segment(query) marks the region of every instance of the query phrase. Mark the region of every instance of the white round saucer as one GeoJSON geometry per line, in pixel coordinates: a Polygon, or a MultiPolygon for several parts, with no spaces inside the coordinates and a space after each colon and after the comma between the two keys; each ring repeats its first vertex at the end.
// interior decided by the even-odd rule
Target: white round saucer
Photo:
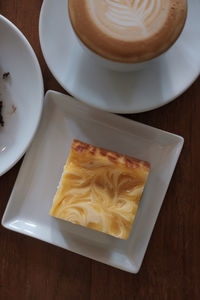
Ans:
{"type": "Polygon", "coordinates": [[[0,14],[0,100],[3,101],[3,109],[2,113],[4,120],[4,127],[0,127],[0,176],[10,169],[22,156],[26,150],[33,138],[40,120],[43,104],[43,81],[40,67],[34,52],[24,35],[9,21],[0,14]],[[3,74],[8,72],[11,74],[5,79],[3,79],[3,74]]]}
{"type": "Polygon", "coordinates": [[[178,40],[173,46],[165,55],[160,57],[152,66],[141,71],[124,73],[120,72],[110,71],[98,65],[89,57],[83,51],[72,30],[69,20],[67,9],[67,0],[44,0],[40,16],[39,30],[40,36],[40,41],[44,57],[52,73],[65,90],[78,99],[97,108],[116,113],[135,113],[147,111],[164,105],[176,98],[190,86],[198,76],[200,72],[200,20],[199,16],[200,6],[200,1],[196,0],[188,1],[188,18],[184,29],[178,40]]]}

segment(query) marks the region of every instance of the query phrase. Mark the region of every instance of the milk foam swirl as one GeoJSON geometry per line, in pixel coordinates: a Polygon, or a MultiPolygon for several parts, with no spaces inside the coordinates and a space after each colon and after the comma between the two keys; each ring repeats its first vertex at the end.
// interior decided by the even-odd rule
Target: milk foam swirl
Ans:
{"type": "Polygon", "coordinates": [[[109,30],[109,35],[116,34],[124,35],[121,39],[128,37],[137,33],[143,34],[143,37],[151,34],[151,31],[155,29],[155,23],[157,28],[162,27],[163,24],[167,16],[169,5],[165,0],[88,0],[88,4],[91,10],[91,15],[93,19],[102,30],[108,33],[109,30]]]}
{"type": "Polygon", "coordinates": [[[105,2],[107,6],[107,11],[105,15],[110,21],[114,25],[128,27],[138,26],[143,28],[147,26],[147,24],[152,22],[156,17],[160,10],[161,6],[161,0],[142,0],[144,1],[138,0],[105,0],[105,2]]]}
{"type": "Polygon", "coordinates": [[[126,63],[138,63],[148,61],[162,54],[170,48],[180,35],[184,27],[187,15],[187,0],[68,0],[69,15],[71,23],[76,35],[85,46],[101,57],[108,59],[115,62],[126,63]]]}

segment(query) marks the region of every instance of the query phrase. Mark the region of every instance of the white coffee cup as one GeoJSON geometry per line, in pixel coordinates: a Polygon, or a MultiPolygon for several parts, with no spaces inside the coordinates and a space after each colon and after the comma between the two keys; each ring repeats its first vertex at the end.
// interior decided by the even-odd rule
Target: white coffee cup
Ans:
{"type": "Polygon", "coordinates": [[[105,58],[97,54],[89,49],[80,39],[77,35],[73,28],[72,24],[71,23],[71,27],[75,35],[77,40],[78,40],[79,44],[84,52],[85,53],[98,65],[102,67],[106,68],[113,71],[126,72],[138,71],[151,66],[161,57],[165,55],[166,52],[155,58],[141,63],[125,63],[113,61],[105,58]]]}
{"type": "Polygon", "coordinates": [[[175,42],[182,31],[185,23],[187,12],[187,0],[150,0],[159,10],[159,12],[149,10],[149,1],[145,0],[141,1],[117,0],[96,0],[68,0],[68,7],[69,17],[72,29],[80,44],[84,52],[99,65],[111,70],[127,72],[140,70],[149,67],[162,57],[175,42]],[[111,28],[113,27],[113,35],[111,30],[104,26],[102,17],[103,13],[100,14],[100,21],[98,20],[98,10],[95,15],[93,12],[95,5],[99,8],[104,5],[110,9],[110,19],[106,21],[106,12],[105,15],[105,20],[111,28]],[[139,9],[141,10],[143,4],[143,15],[140,16],[144,23],[146,34],[141,33],[142,27],[136,30],[138,26],[134,25],[135,20],[131,18],[135,9],[138,13],[139,9]],[[151,26],[158,27],[158,32],[153,32],[151,36],[147,29],[151,28],[144,17],[144,15],[153,18],[151,26]],[[118,59],[118,56],[114,57],[115,45],[117,49],[121,47],[120,51],[123,52],[123,44],[128,57],[123,55],[122,59],[118,59]],[[110,46],[110,52],[111,56],[104,55],[109,46],[106,46],[106,40],[110,46]],[[124,32],[130,36],[130,41],[122,36],[124,32]],[[119,26],[118,39],[116,36],[115,27],[119,26]],[[135,34],[136,39],[131,40],[131,34],[135,34]],[[128,55],[132,55],[132,48],[134,56],[130,60],[128,55]],[[96,25],[102,20],[102,24],[96,25]],[[128,14],[130,9],[131,17],[128,14]],[[124,20],[123,18],[127,18],[127,15],[129,19],[124,20]],[[137,5],[141,5],[138,9],[137,5]],[[111,33],[109,37],[109,29],[111,33]],[[102,44],[102,50],[100,48],[102,44]],[[114,22],[113,16],[114,13],[114,22]]]}

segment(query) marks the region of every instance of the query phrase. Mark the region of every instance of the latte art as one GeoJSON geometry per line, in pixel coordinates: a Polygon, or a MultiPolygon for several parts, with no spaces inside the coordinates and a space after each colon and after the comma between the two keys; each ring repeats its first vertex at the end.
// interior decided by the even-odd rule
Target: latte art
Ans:
{"type": "Polygon", "coordinates": [[[69,13],[72,25],[76,34],[83,43],[92,51],[105,58],[119,62],[130,62],[128,63],[142,62],[149,60],[161,54],[171,47],[179,36],[184,26],[187,14],[187,0],[68,0],[69,4],[69,13]]]}
{"type": "Polygon", "coordinates": [[[146,0],[142,1],[138,0],[103,0],[107,6],[107,10],[105,16],[114,26],[125,27],[139,27],[144,30],[147,30],[147,26],[155,20],[159,13],[161,9],[161,0],[146,0]]]}
{"type": "Polygon", "coordinates": [[[88,0],[88,8],[90,8],[91,16],[99,28],[107,34],[116,38],[120,38],[122,40],[139,40],[152,34],[156,31],[162,26],[166,19],[168,14],[169,6],[165,4],[165,10],[163,10],[163,2],[166,0],[100,0],[88,0]],[[157,25],[155,28],[155,23],[157,25]],[[154,26],[152,27],[153,22],[154,26]]]}

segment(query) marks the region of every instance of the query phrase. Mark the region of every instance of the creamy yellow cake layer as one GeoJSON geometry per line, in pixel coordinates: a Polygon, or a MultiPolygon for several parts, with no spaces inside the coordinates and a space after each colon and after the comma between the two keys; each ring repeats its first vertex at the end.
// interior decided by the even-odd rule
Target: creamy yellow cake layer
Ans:
{"type": "Polygon", "coordinates": [[[87,144],[75,139],[72,144],[70,153],[62,175],[58,189],[54,198],[53,205],[50,212],[50,215],[67,221],[100,231],[118,238],[127,239],[129,236],[142,194],[150,169],[149,163],[133,158],[87,144]]]}

